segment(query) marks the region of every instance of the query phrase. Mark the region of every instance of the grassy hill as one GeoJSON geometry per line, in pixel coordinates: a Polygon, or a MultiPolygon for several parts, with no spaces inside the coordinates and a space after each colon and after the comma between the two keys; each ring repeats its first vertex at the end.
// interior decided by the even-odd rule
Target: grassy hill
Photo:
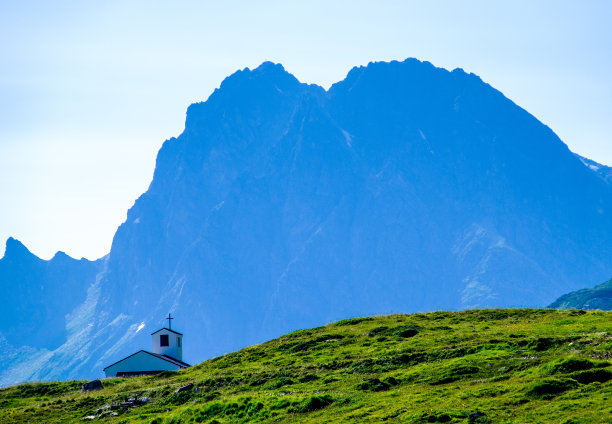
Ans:
{"type": "Polygon", "coordinates": [[[552,303],[549,307],[553,308],[566,309],[576,308],[579,309],[589,309],[612,310],[612,279],[608,281],[592,288],[583,289],[568,293],[560,297],[552,303]]]}
{"type": "Polygon", "coordinates": [[[207,361],[182,372],[140,378],[103,380],[104,388],[96,392],[80,393],[81,382],[63,382],[26,384],[0,389],[0,423],[44,423],[85,422],[92,419],[113,423],[151,423],[334,422],[396,422],[407,423],[440,422],[592,423],[612,421],[612,312],[507,309],[433,313],[349,319],[317,328],[298,331],[269,342],[207,361]],[[126,404],[129,398],[144,399],[141,406],[126,404]],[[175,393],[175,389],[193,382],[193,389],[175,393]]]}

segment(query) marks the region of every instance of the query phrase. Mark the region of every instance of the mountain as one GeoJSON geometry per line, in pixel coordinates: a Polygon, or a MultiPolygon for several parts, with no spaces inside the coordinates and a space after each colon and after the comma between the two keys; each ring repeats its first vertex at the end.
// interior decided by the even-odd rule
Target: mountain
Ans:
{"type": "MultiPolygon", "coordinates": [[[[497,306],[545,306],[563,293],[579,288],[582,281],[602,281],[612,274],[612,186],[568,149],[554,132],[475,75],[457,69],[451,72],[413,58],[403,62],[375,63],[352,69],[345,79],[327,90],[300,82],[280,65],[267,62],[253,70],[247,68],[228,76],[206,101],[188,107],[184,133],[165,142],[158,154],[153,179],[147,191],[138,198],[114,236],[110,254],[102,260],[94,281],[78,279],[87,288],[85,300],[70,313],[68,337],[48,359],[28,368],[37,372],[21,379],[84,378],[100,375],[103,367],[149,344],[148,334],[160,328],[168,311],[176,316],[175,326],[185,334],[184,359],[192,363],[268,339],[299,328],[311,327],[347,317],[390,313],[497,306]]],[[[0,370],[0,385],[15,381],[11,364],[0,370]]]]}
{"type": "Polygon", "coordinates": [[[0,295],[3,318],[0,322],[0,356],[4,359],[0,371],[0,381],[5,383],[27,379],[39,380],[53,378],[40,363],[47,363],[54,356],[53,351],[61,348],[74,332],[72,313],[84,304],[89,286],[95,282],[97,274],[102,270],[103,259],[96,261],[76,260],[61,252],[56,253],[52,260],[45,261],[32,254],[22,243],[10,237],[7,241],[4,257],[0,261],[0,295]]]}
{"type": "Polygon", "coordinates": [[[587,288],[568,293],[561,296],[551,304],[548,306],[551,308],[566,309],[589,309],[612,310],[612,279],[608,281],[592,288],[587,288]]]}
{"type": "Polygon", "coordinates": [[[3,423],[14,424],[37,422],[58,423],[92,421],[104,418],[108,422],[135,423],[381,423],[540,423],[544,422],[586,424],[610,422],[612,404],[609,400],[612,378],[609,346],[612,313],[573,311],[500,309],[356,318],[284,335],[277,339],[214,359],[179,372],[167,372],[154,376],[103,380],[101,390],[81,394],[82,381],[25,384],[0,390],[3,423]]]}
{"type": "Polygon", "coordinates": [[[101,260],[92,262],[85,259],[75,260],[60,251],[49,261],[41,260],[30,252],[22,243],[10,237],[6,244],[5,254],[0,262],[0,296],[3,300],[3,310],[4,319],[0,321],[0,331],[5,339],[12,344],[19,344],[25,341],[35,341],[35,347],[53,349],[59,347],[65,340],[68,335],[64,318],[85,300],[87,289],[101,269],[101,260]]]}
{"type": "Polygon", "coordinates": [[[612,183],[612,168],[605,165],[603,165],[592,160],[581,156],[576,154],[576,155],[588,168],[592,170],[601,177],[604,181],[608,183],[612,183]]]}

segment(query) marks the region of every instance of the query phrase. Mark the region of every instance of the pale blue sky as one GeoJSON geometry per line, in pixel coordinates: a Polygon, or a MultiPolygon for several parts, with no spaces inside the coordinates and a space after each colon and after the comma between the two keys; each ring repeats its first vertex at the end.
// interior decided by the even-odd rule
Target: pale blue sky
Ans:
{"type": "Polygon", "coordinates": [[[612,164],[612,25],[612,2],[604,1],[277,1],[244,2],[166,1],[0,1],[0,244],[11,235],[21,240],[36,254],[47,259],[60,249],[73,256],[94,259],[108,252],[114,232],[139,194],[146,190],[152,175],[156,153],[164,140],[181,133],[188,104],[206,99],[223,78],[238,69],[256,66],[266,60],[278,61],[302,81],[327,86],[343,78],[353,65],[366,65],[369,61],[417,58],[450,69],[458,67],[477,74],[552,128],[574,151],[606,164],[612,164]]]}

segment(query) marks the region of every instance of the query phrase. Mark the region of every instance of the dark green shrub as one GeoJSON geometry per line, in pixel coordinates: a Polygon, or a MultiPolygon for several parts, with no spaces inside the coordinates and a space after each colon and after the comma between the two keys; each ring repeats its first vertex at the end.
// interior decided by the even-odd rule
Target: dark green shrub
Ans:
{"type": "Polygon", "coordinates": [[[362,382],[356,387],[360,390],[377,392],[382,391],[388,390],[390,388],[390,384],[386,382],[383,382],[376,378],[372,378],[362,382]]]}
{"type": "Polygon", "coordinates": [[[368,336],[372,337],[381,334],[385,334],[389,328],[390,327],[384,326],[380,326],[382,327],[377,327],[369,331],[368,336]]]}
{"type": "Polygon", "coordinates": [[[535,383],[529,391],[530,395],[538,397],[550,397],[562,393],[566,391],[574,388],[578,386],[578,382],[573,379],[566,378],[564,379],[549,379],[539,382],[535,383]]]}
{"type": "Polygon", "coordinates": [[[392,358],[392,362],[399,365],[401,364],[408,365],[415,365],[428,360],[428,353],[417,352],[419,353],[406,353],[400,354],[392,358]]]}
{"type": "Polygon", "coordinates": [[[308,340],[304,342],[294,343],[287,343],[279,347],[279,349],[285,349],[289,348],[290,351],[295,353],[310,350],[325,342],[344,339],[344,336],[337,334],[326,334],[324,335],[312,340],[308,340]]]}
{"type": "MultiPolygon", "coordinates": [[[[421,327],[415,326],[409,326],[404,325],[391,328],[385,326],[377,327],[371,330],[367,335],[371,337],[376,336],[384,336],[388,337],[393,336],[398,336],[403,338],[407,338],[415,336],[419,331],[421,327]]],[[[378,340],[381,341],[380,337],[378,340]]]]}
{"type": "Polygon", "coordinates": [[[604,369],[597,369],[595,370],[591,370],[573,373],[571,377],[580,383],[587,384],[595,382],[604,383],[612,379],[612,372],[604,369]]]}
{"type": "Polygon", "coordinates": [[[305,375],[300,378],[299,377],[299,382],[303,383],[313,381],[319,379],[319,377],[313,374],[309,374],[305,375]]]}
{"type": "Polygon", "coordinates": [[[394,386],[399,384],[397,380],[393,377],[388,377],[384,379],[383,378],[383,382],[391,386],[394,386]]]}
{"type": "Polygon", "coordinates": [[[528,345],[530,347],[537,351],[544,351],[572,340],[576,340],[576,338],[550,338],[542,337],[544,338],[533,339],[529,340],[528,345]]]}
{"type": "Polygon", "coordinates": [[[177,371],[163,371],[163,372],[156,374],[150,377],[150,378],[155,379],[164,379],[177,375],[177,371]]]}
{"type": "Polygon", "coordinates": [[[273,405],[271,407],[272,410],[277,410],[287,408],[290,406],[292,406],[292,404],[289,400],[285,399],[282,399],[273,405]]]}
{"type": "Polygon", "coordinates": [[[465,376],[471,376],[471,375],[479,372],[481,370],[477,367],[473,366],[456,366],[449,371],[438,378],[434,380],[430,383],[436,385],[440,384],[444,384],[456,381],[460,379],[465,376]]]}
{"type": "Polygon", "coordinates": [[[552,366],[551,373],[568,373],[570,372],[587,370],[593,368],[595,364],[589,360],[585,359],[575,358],[568,358],[556,363],[552,366]]]}
{"type": "Polygon", "coordinates": [[[199,412],[199,417],[203,419],[210,418],[223,412],[224,410],[224,406],[222,403],[216,402],[209,405],[204,409],[200,411],[199,412]]]}
{"type": "Polygon", "coordinates": [[[250,386],[254,387],[262,385],[265,383],[266,383],[267,380],[262,378],[260,378],[252,381],[249,385],[250,386]]]}
{"type": "Polygon", "coordinates": [[[554,339],[550,338],[540,338],[530,341],[529,346],[533,348],[534,350],[539,351],[544,351],[549,349],[555,345],[555,343],[554,339]]]}
{"type": "Polygon", "coordinates": [[[361,373],[365,374],[374,372],[374,368],[377,366],[371,358],[367,358],[365,359],[354,362],[351,366],[351,370],[354,372],[361,373]]]}
{"type": "Polygon", "coordinates": [[[297,412],[304,413],[322,409],[333,403],[334,401],[332,397],[328,395],[321,396],[313,396],[307,399],[294,409],[297,412]]]}
{"type": "Polygon", "coordinates": [[[401,330],[397,333],[398,335],[399,336],[403,338],[407,338],[415,336],[417,333],[418,335],[418,330],[411,328],[413,329],[409,329],[401,330]]]}
{"type": "Polygon", "coordinates": [[[173,393],[171,394],[163,400],[162,404],[167,405],[180,405],[185,403],[190,400],[193,396],[193,391],[184,391],[179,393],[173,393]]]}
{"type": "Polygon", "coordinates": [[[442,414],[438,416],[434,415],[430,415],[425,418],[426,422],[430,422],[432,423],[437,422],[446,423],[444,422],[449,422],[453,419],[447,414],[442,414]]]}
{"type": "Polygon", "coordinates": [[[288,385],[290,385],[294,384],[294,381],[287,377],[280,377],[270,384],[269,383],[268,387],[275,389],[288,385]]]}
{"type": "Polygon", "coordinates": [[[370,317],[365,317],[363,318],[351,318],[339,321],[334,325],[339,326],[355,325],[364,322],[371,321],[374,319],[370,317]]]}

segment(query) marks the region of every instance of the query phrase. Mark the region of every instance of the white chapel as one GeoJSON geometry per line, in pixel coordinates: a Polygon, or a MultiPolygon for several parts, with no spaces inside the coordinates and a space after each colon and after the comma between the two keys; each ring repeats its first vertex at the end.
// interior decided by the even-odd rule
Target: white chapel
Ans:
{"type": "Polygon", "coordinates": [[[171,329],[171,320],[173,319],[169,313],[167,318],[169,325],[152,333],[152,342],[153,352],[141,350],[103,369],[107,377],[127,377],[157,374],[163,371],[174,371],[189,367],[190,365],[182,361],[183,334],[171,329]]]}

